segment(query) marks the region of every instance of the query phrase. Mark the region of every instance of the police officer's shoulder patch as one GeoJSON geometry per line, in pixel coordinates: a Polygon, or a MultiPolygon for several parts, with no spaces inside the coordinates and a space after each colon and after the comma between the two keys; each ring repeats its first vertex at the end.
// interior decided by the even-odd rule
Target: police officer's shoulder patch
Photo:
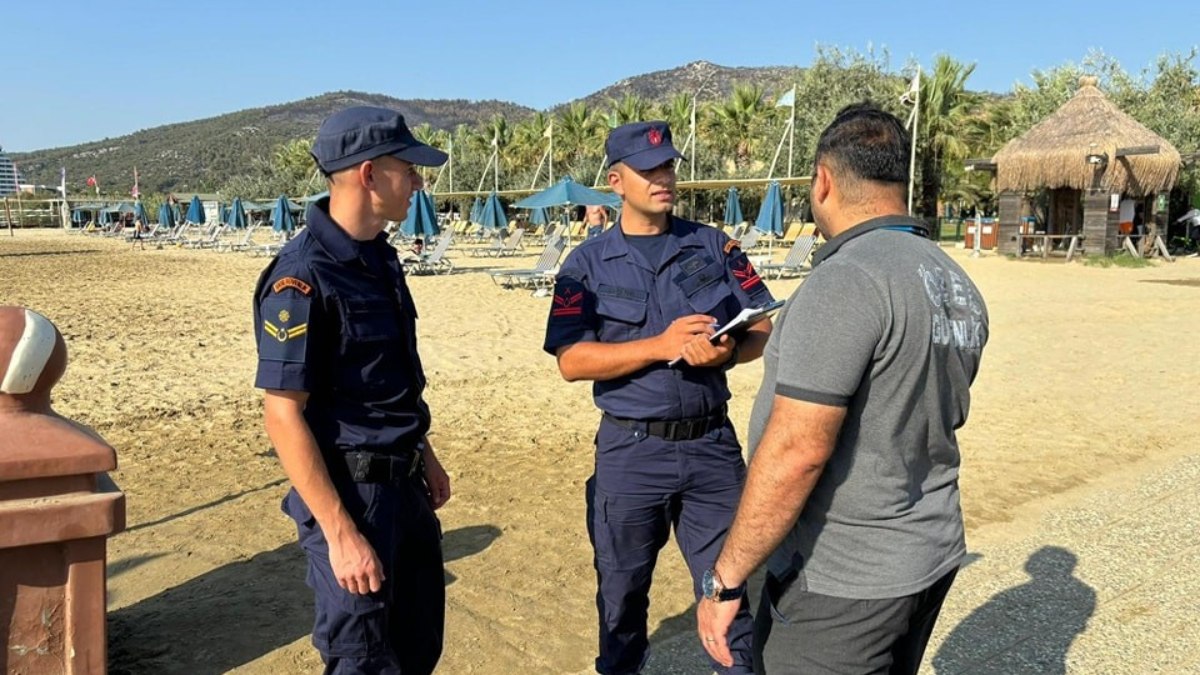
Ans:
{"type": "Polygon", "coordinates": [[[312,291],[311,285],[295,277],[288,276],[279,279],[272,284],[272,291],[277,294],[286,289],[291,288],[306,296],[311,295],[312,291]]]}
{"type": "Polygon", "coordinates": [[[725,244],[723,248],[723,251],[726,256],[732,255],[733,251],[740,247],[740,240],[730,238],[725,244]]]}
{"type": "Polygon", "coordinates": [[[746,293],[753,297],[765,288],[763,281],[744,251],[739,251],[736,255],[729,259],[729,269],[735,280],[746,293]]]}
{"type": "Polygon", "coordinates": [[[261,359],[298,363],[305,362],[308,331],[308,324],[311,301],[307,296],[291,294],[284,295],[272,294],[264,298],[261,304],[258,345],[261,359]]]}
{"type": "Polygon", "coordinates": [[[303,266],[289,260],[266,269],[259,288],[256,335],[261,360],[297,363],[306,363],[310,311],[315,288],[305,277],[310,278],[303,266]]]}

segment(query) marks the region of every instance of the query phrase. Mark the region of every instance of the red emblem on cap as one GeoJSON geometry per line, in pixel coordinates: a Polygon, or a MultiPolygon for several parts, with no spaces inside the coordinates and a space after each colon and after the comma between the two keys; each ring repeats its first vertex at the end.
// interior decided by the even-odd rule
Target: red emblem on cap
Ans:
{"type": "Polygon", "coordinates": [[[656,146],[660,145],[663,139],[662,132],[656,128],[650,128],[647,134],[648,141],[651,145],[656,146]]]}

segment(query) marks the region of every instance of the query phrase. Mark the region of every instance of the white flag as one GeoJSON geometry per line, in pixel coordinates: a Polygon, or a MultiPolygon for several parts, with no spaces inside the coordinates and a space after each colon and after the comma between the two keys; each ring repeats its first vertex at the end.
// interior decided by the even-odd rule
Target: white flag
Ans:
{"type": "Polygon", "coordinates": [[[551,138],[553,133],[553,120],[547,126],[543,134],[543,138],[551,138]]]}
{"type": "Polygon", "coordinates": [[[795,107],[795,101],[796,87],[794,86],[788,91],[780,96],[776,103],[775,107],[795,107]]]}

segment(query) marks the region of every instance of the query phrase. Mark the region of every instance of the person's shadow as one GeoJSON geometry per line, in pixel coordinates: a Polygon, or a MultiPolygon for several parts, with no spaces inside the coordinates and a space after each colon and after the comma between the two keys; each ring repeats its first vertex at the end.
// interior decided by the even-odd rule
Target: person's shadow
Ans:
{"type": "MultiPolygon", "coordinates": [[[[294,541],[246,560],[230,563],[170,589],[108,614],[110,675],[185,673],[198,675],[222,673],[252,661],[311,633],[313,618],[313,592],[305,585],[306,558],[299,546],[294,541]]],[[[500,536],[500,529],[489,524],[461,528],[445,533],[443,541],[444,561],[449,562],[481,552],[500,536]]],[[[127,566],[118,560],[112,567],[119,571],[127,566]]],[[[456,580],[447,570],[446,584],[456,580]]]]}
{"type": "Polygon", "coordinates": [[[941,645],[932,662],[938,675],[1032,673],[1053,674],[1066,672],[1066,657],[1073,640],[1084,631],[1096,605],[1096,592],[1073,575],[1078,558],[1068,550],[1057,546],[1045,546],[1031,555],[1024,567],[1031,577],[1029,582],[997,594],[959,623],[941,645]]]}

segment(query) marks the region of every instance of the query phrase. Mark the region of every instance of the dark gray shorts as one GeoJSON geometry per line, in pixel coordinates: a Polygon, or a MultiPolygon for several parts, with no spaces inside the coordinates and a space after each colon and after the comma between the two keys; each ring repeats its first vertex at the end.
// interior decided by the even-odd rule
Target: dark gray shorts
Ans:
{"type": "Polygon", "coordinates": [[[856,600],[823,595],[800,589],[793,579],[780,580],[768,573],[755,621],[754,644],[756,673],[761,675],[910,674],[918,671],[925,648],[945,597],[956,575],[955,569],[921,592],[900,598],[871,600],[856,600]]]}

